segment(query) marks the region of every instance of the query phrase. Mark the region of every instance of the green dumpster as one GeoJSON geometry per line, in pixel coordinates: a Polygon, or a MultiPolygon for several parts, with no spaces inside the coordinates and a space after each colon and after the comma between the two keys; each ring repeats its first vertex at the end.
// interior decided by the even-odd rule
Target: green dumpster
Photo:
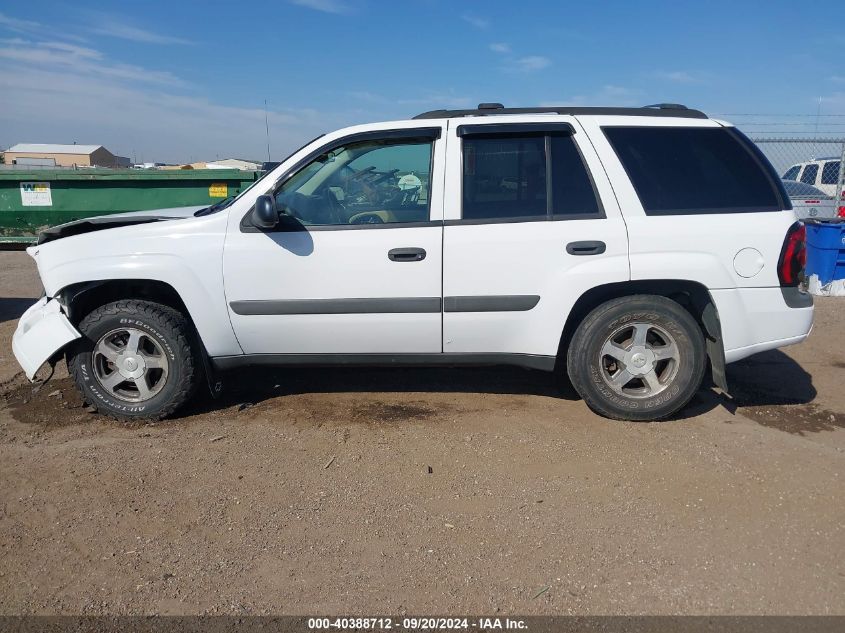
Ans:
{"type": "Polygon", "coordinates": [[[33,243],[44,228],[87,217],[116,213],[198,205],[210,205],[241,192],[261,176],[261,172],[224,169],[186,170],[124,170],[90,169],[22,170],[0,170],[0,243],[33,243]]]}

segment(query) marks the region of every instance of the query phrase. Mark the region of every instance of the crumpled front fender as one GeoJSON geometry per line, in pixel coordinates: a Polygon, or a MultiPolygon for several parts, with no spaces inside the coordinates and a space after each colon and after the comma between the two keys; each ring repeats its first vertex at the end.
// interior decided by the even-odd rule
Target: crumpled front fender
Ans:
{"type": "Polygon", "coordinates": [[[69,343],[82,336],[78,330],[70,323],[57,300],[43,296],[39,301],[29,308],[21,317],[13,337],[13,353],[29,379],[33,380],[36,372],[45,362],[69,343]]]}

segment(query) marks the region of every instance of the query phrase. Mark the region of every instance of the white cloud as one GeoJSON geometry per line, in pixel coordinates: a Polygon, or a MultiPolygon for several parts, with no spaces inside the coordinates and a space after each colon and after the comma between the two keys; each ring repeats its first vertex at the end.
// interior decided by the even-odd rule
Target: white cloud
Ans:
{"type": "Polygon", "coordinates": [[[464,21],[468,23],[474,27],[478,29],[485,30],[490,27],[490,20],[484,17],[471,13],[464,13],[461,17],[464,21]]]}
{"type": "MultiPolygon", "coordinates": [[[[3,144],[21,142],[73,142],[102,144],[122,156],[136,154],[139,160],[177,162],[237,156],[260,158],[267,156],[263,105],[227,105],[194,93],[191,86],[173,74],[108,60],[99,50],[50,41],[20,41],[12,47],[7,39],[0,48],[0,94],[15,96],[5,100],[0,113],[0,129],[4,130],[3,144]]],[[[270,110],[269,117],[273,155],[277,159],[315,134],[347,124],[348,112],[338,115],[307,110],[270,110]]]]}
{"type": "Polygon", "coordinates": [[[633,106],[642,104],[642,95],[641,91],[607,83],[597,91],[591,94],[583,94],[575,95],[553,101],[547,100],[542,101],[541,105],[550,107],[555,106],[633,106]]]}
{"type": "Polygon", "coordinates": [[[428,107],[432,109],[443,108],[469,108],[474,102],[471,98],[443,92],[426,92],[419,96],[400,99],[366,91],[353,91],[348,93],[351,98],[361,101],[382,106],[390,110],[395,110],[396,105],[415,107],[428,107]]]}
{"type": "Polygon", "coordinates": [[[511,53],[511,48],[509,44],[501,42],[497,43],[491,43],[489,46],[490,50],[499,53],[511,53]]]}
{"type": "Polygon", "coordinates": [[[685,84],[693,84],[704,83],[704,79],[699,75],[686,71],[675,70],[677,71],[657,71],[651,74],[652,76],[658,79],[671,82],[685,84]]]}
{"type": "Polygon", "coordinates": [[[158,33],[130,24],[123,22],[112,16],[101,15],[96,18],[94,23],[88,30],[92,33],[120,39],[143,43],[168,45],[166,44],[191,44],[189,40],[179,37],[158,33]]]}
{"type": "Polygon", "coordinates": [[[510,61],[506,68],[509,70],[519,72],[535,72],[546,68],[550,66],[552,62],[549,58],[543,56],[533,55],[528,55],[510,61]]]}
{"type": "Polygon", "coordinates": [[[15,45],[0,47],[0,58],[21,65],[52,69],[77,75],[97,76],[117,80],[125,80],[148,84],[179,85],[184,83],[170,72],[150,70],[138,66],[104,61],[101,53],[94,49],[72,45],[61,42],[36,42],[17,40],[15,45]]]}
{"type": "Polygon", "coordinates": [[[12,31],[22,33],[32,33],[42,31],[44,27],[40,23],[33,21],[19,19],[8,16],[0,12],[0,26],[12,31]]]}
{"type": "Polygon", "coordinates": [[[845,114],[845,92],[841,92],[837,91],[830,95],[820,97],[821,103],[825,106],[824,113],[827,114],[841,113],[845,114]]]}
{"type": "Polygon", "coordinates": [[[458,96],[450,94],[436,93],[429,93],[417,98],[401,99],[395,102],[401,105],[428,107],[435,109],[446,108],[469,108],[474,102],[468,97],[458,96]]]}
{"type": "Polygon", "coordinates": [[[351,12],[351,7],[347,4],[339,0],[290,0],[291,4],[309,8],[317,11],[334,14],[344,14],[351,12]]]}
{"type": "Polygon", "coordinates": [[[67,42],[51,42],[41,42],[36,45],[39,46],[57,51],[60,51],[74,56],[79,58],[96,59],[101,59],[102,56],[100,52],[91,48],[65,43],[67,42]]]}

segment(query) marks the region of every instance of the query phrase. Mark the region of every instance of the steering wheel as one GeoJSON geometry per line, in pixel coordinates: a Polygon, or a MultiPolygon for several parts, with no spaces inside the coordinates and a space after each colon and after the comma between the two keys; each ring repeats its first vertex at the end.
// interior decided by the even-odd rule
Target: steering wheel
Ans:
{"type": "Polygon", "coordinates": [[[349,223],[357,225],[364,224],[384,224],[384,220],[378,215],[374,213],[363,213],[354,217],[349,223]]]}

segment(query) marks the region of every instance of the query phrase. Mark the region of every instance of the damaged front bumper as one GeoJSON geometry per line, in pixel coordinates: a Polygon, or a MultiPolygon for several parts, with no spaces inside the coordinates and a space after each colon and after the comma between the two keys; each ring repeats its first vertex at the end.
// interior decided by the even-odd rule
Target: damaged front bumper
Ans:
{"type": "Polygon", "coordinates": [[[82,336],[66,317],[59,302],[48,297],[43,297],[22,315],[13,337],[13,353],[29,379],[33,380],[38,369],[57,352],[70,342],[82,336]]]}

